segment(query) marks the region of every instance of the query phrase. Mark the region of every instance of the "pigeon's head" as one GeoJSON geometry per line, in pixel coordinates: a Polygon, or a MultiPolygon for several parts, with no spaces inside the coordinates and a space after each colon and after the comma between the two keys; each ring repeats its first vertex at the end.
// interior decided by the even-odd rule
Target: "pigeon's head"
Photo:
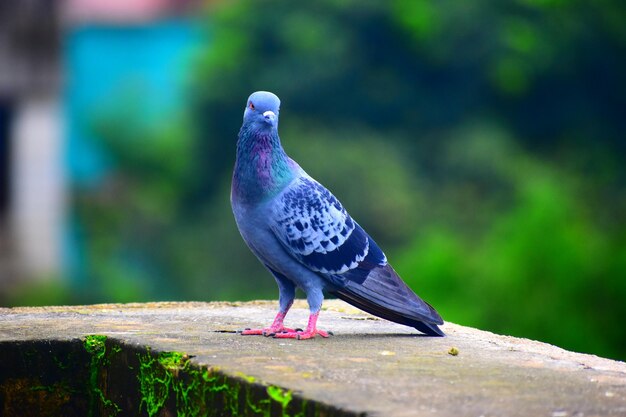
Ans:
{"type": "Polygon", "coordinates": [[[254,125],[258,129],[265,129],[269,130],[273,128],[277,128],[279,115],[280,100],[274,93],[263,91],[257,91],[249,96],[244,114],[244,124],[254,125]]]}

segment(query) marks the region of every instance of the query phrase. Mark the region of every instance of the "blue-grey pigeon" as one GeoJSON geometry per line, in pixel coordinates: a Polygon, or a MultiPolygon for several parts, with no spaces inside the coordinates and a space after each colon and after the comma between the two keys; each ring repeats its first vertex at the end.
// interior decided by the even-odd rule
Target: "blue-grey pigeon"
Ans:
{"type": "Polygon", "coordinates": [[[277,129],[278,125],[280,101],[273,93],[260,91],[254,93],[248,98],[240,131],[238,136],[236,160],[232,181],[231,202],[236,223],[246,244],[275,278],[279,289],[279,311],[270,327],[262,329],[245,329],[243,335],[259,334],[281,338],[309,339],[319,335],[327,338],[329,333],[316,328],[317,320],[323,301],[324,291],[376,316],[412,327],[430,336],[444,336],[438,326],[444,322],[435,309],[416,295],[402,280],[388,263],[385,255],[375,242],[351,217],[332,193],[311,177],[283,151],[277,129]],[[310,312],[307,328],[302,331],[284,327],[283,321],[294,300],[296,288],[301,288],[306,294],[310,312]]]}

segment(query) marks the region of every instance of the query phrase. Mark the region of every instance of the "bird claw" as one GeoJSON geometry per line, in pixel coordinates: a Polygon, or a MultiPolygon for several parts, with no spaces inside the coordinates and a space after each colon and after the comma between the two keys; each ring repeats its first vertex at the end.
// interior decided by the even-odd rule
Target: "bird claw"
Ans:
{"type": "Polygon", "coordinates": [[[241,335],[261,335],[267,337],[275,337],[276,334],[287,332],[294,332],[294,330],[289,328],[281,327],[269,327],[271,328],[255,329],[247,328],[240,332],[241,335]]]}
{"type": "Polygon", "coordinates": [[[328,338],[333,332],[328,332],[321,330],[317,329],[310,331],[309,330],[305,331],[300,330],[298,331],[285,332],[277,334],[272,337],[277,338],[287,338],[299,340],[304,340],[313,338],[318,335],[324,338],[328,338]]]}
{"type": "Polygon", "coordinates": [[[263,333],[263,329],[253,329],[247,328],[240,332],[241,335],[262,335],[263,333]]]}

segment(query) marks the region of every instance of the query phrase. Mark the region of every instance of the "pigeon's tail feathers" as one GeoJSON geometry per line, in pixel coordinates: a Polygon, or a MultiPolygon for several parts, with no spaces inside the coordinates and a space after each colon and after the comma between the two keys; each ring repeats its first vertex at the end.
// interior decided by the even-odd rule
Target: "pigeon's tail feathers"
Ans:
{"type": "Polygon", "coordinates": [[[344,289],[332,292],[332,294],[354,306],[378,317],[400,324],[412,327],[429,336],[446,336],[437,324],[422,321],[402,314],[381,305],[369,302],[351,291],[347,291],[344,289]]]}
{"type": "Polygon", "coordinates": [[[369,313],[387,320],[412,327],[429,336],[445,336],[438,325],[443,324],[443,320],[432,306],[417,296],[401,279],[389,264],[378,266],[370,270],[365,280],[359,283],[350,279],[349,272],[345,277],[344,284],[331,292],[337,297],[369,313]]]}

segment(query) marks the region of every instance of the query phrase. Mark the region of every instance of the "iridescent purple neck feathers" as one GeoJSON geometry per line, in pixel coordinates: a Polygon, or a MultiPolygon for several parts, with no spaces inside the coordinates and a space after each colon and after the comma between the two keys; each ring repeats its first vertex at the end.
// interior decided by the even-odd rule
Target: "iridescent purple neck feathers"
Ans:
{"type": "Polygon", "coordinates": [[[237,146],[237,153],[232,186],[232,193],[234,198],[243,203],[258,203],[274,196],[293,180],[295,173],[294,169],[297,165],[287,156],[282,147],[276,128],[259,130],[245,124],[240,131],[237,146]]]}

